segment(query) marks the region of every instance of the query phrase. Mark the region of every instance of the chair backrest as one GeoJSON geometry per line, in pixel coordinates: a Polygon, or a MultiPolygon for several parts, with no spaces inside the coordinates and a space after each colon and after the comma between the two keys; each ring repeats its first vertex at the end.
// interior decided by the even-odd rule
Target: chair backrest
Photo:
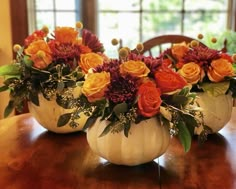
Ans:
{"type": "MultiPolygon", "coordinates": [[[[142,52],[142,54],[146,54],[148,53],[150,55],[157,55],[159,54],[169,46],[170,48],[172,44],[176,43],[180,43],[184,41],[187,43],[189,43],[193,40],[197,40],[193,38],[187,36],[181,35],[171,34],[173,35],[163,35],[152,38],[144,42],[143,43],[144,49],[142,52]]],[[[204,44],[200,42],[201,45],[205,46],[204,44]]]]}

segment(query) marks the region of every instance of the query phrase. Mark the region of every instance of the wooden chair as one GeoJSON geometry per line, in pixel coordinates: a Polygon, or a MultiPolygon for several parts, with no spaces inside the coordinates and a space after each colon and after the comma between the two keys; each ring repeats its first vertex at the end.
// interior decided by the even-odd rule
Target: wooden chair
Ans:
{"type": "MultiPolygon", "coordinates": [[[[175,43],[180,43],[184,41],[187,43],[191,42],[193,40],[197,40],[195,39],[187,36],[181,35],[172,34],[170,35],[161,35],[150,39],[144,42],[143,41],[144,49],[142,52],[142,54],[147,54],[151,56],[157,55],[159,54],[168,47],[175,43]]],[[[204,44],[200,42],[200,44],[205,46],[204,44]]]]}

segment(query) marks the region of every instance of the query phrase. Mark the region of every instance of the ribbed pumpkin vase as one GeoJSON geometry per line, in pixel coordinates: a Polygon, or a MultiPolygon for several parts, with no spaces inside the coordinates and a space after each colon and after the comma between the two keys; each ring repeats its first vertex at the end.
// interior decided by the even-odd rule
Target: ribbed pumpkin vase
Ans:
{"type": "Polygon", "coordinates": [[[74,132],[81,131],[87,119],[86,115],[81,115],[81,119],[78,119],[77,123],[79,123],[79,126],[75,128],[72,128],[69,124],[59,127],[57,125],[58,120],[60,116],[61,115],[72,112],[72,109],[65,109],[59,106],[56,101],[55,99],[50,100],[50,101],[44,98],[43,95],[39,94],[39,102],[40,106],[37,106],[31,102],[28,103],[29,112],[32,114],[35,119],[39,122],[42,127],[46,128],[46,129],[55,133],[70,133],[74,132]]]}
{"type": "Polygon", "coordinates": [[[170,137],[168,129],[164,126],[155,118],[151,118],[141,122],[137,124],[132,124],[130,130],[128,137],[124,136],[124,132],[114,133],[110,132],[103,136],[99,136],[105,128],[109,123],[108,121],[101,121],[98,119],[93,126],[88,129],[87,134],[87,139],[90,147],[96,154],[114,164],[121,165],[133,166],[149,162],[160,156],[165,153],[169,145],[170,137]]]}
{"type": "MultiPolygon", "coordinates": [[[[229,94],[226,95],[212,96],[204,92],[198,92],[197,95],[198,97],[197,102],[203,110],[203,113],[204,123],[212,129],[213,133],[217,133],[219,131],[230,121],[233,105],[233,100],[231,95],[229,94]]],[[[196,130],[196,134],[199,134],[202,129],[203,128],[199,128],[196,130]]]]}

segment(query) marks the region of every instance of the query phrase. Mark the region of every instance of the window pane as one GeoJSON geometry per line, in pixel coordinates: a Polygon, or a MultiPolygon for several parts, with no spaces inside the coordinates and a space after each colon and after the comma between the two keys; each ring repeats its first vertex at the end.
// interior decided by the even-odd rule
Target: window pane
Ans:
{"type": "Polygon", "coordinates": [[[68,26],[75,27],[76,21],[76,16],[75,12],[57,12],[56,15],[56,25],[59,26],[68,26]]]}
{"type": "Polygon", "coordinates": [[[188,10],[223,10],[227,11],[228,4],[228,0],[199,0],[195,1],[191,0],[185,0],[185,9],[188,10]]]}
{"type": "Polygon", "coordinates": [[[36,25],[37,29],[41,29],[42,27],[46,25],[47,26],[49,27],[49,31],[50,30],[54,29],[55,25],[54,27],[54,16],[53,12],[37,12],[36,16],[37,20],[36,25]]]}
{"type": "Polygon", "coordinates": [[[127,10],[139,10],[140,8],[139,1],[141,0],[98,0],[98,3],[100,11],[107,10],[118,10],[122,11],[127,10]]]}
{"type": "Polygon", "coordinates": [[[167,13],[162,13],[161,16],[158,14],[151,14],[145,13],[147,14],[143,14],[143,41],[144,41],[158,35],[161,35],[169,33],[170,34],[179,34],[181,30],[180,28],[181,26],[181,15],[177,13],[171,13],[173,14],[167,13]]]}
{"type": "Polygon", "coordinates": [[[169,10],[167,11],[174,10],[181,10],[182,8],[182,0],[177,0],[173,1],[167,0],[143,0],[143,10],[169,10]]]}
{"type": "Polygon", "coordinates": [[[52,10],[53,8],[53,1],[47,0],[35,0],[36,10],[43,10],[47,9],[48,10],[52,10]]]}
{"type": "Polygon", "coordinates": [[[185,17],[184,28],[186,34],[195,36],[199,33],[206,33],[210,32],[221,33],[226,27],[226,21],[225,23],[226,18],[226,14],[222,13],[215,13],[205,12],[204,14],[202,13],[187,13],[185,17]]]}
{"type": "Polygon", "coordinates": [[[63,0],[55,0],[55,6],[57,10],[75,10],[75,0],[65,0],[67,1],[63,0]]]}
{"type": "Polygon", "coordinates": [[[135,13],[105,13],[100,13],[99,16],[99,24],[98,22],[99,28],[99,37],[101,41],[104,45],[107,53],[108,51],[111,55],[113,51],[113,56],[117,56],[117,52],[115,49],[118,47],[114,47],[111,45],[111,41],[113,38],[122,39],[123,45],[123,46],[127,46],[131,48],[135,48],[136,45],[139,41],[139,14],[135,13]],[[130,22],[126,22],[127,18],[129,18],[130,22]]]}

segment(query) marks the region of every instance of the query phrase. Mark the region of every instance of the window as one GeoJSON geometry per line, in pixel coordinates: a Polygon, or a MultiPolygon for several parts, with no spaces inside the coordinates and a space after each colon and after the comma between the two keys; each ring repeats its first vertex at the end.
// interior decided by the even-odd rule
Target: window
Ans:
{"type": "Polygon", "coordinates": [[[30,28],[31,32],[37,28],[37,29],[41,28],[45,25],[46,25],[50,28],[48,29],[54,29],[56,25],[57,26],[70,26],[74,27],[77,20],[81,20],[81,11],[80,6],[81,8],[80,0],[66,0],[66,4],[64,0],[37,0],[31,1],[33,0],[28,0],[28,5],[33,8],[30,10],[34,10],[29,14],[28,19],[29,17],[30,23],[34,26],[30,28]]]}
{"type": "Polygon", "coordinates": [[[200,32],[204,33],[211,32],[217,32],[219,33],[227,29],[231,29],[235,23],[233,15],[235,15],[235,0],[200,0],[196,1],[188,0],[131,0],[121,0],[117,1],[105,0],[66,0],[66,4],[64,0],[27,0],[30,6],[33,14],[29,18],[31,19],[30,23],[35,23],[33,29],[42,27],[42,25],[48,25],[52,29],[56,25],[69,25],[74,26],[75,21],[82,20],[85,26],[93,24],[92,31],[97,32],[100,39],[104,44],[107,53],[110,54],[114,52],[114,48],[111,44],[111,39],[114,38],[122,39],[122,45],[134,48],[136,44],[158,35],[170,33],[175,34],[184,34],[192,37],[196,36],[200,32]]]}
{"type": "Polygon", "coordinates": [[[222,28],[227,28],[227,24],[228,6],[229,8],[228,0],[200,0],[196,1],[188,0],[172,0],[168,1],[164,0],[121,0],[117,1],[103,0],[98,0],[98,21],[98,29],[101,40],[106,42],[105,48],[109,50],[113,48],[112,47],[107,39],[116,38],[121,38],[124,46],[130,46],[134,48],[137,43],[144,41],[158,35],[167,34],[184,34],[192,37],[196,36],[200,32],[222,32],[222,28]]]}

